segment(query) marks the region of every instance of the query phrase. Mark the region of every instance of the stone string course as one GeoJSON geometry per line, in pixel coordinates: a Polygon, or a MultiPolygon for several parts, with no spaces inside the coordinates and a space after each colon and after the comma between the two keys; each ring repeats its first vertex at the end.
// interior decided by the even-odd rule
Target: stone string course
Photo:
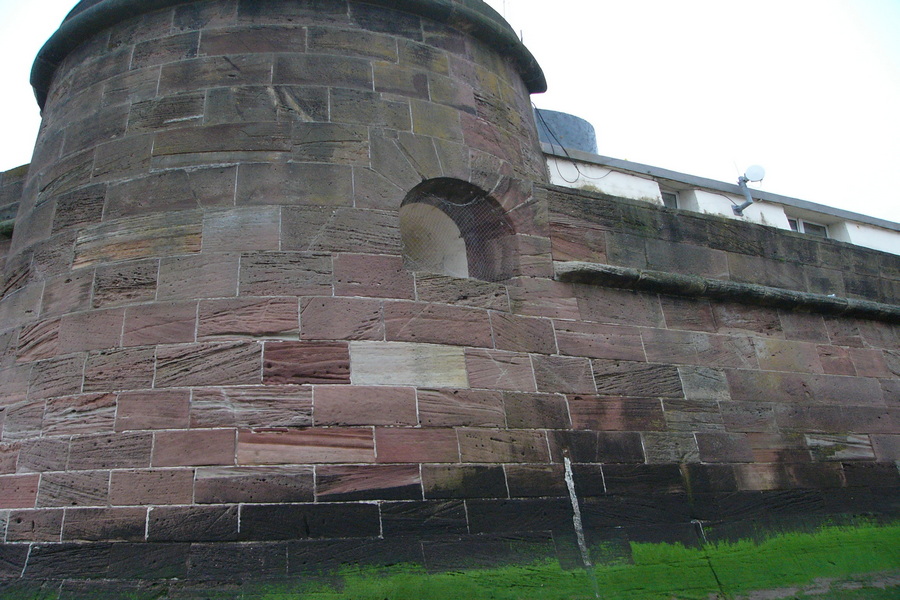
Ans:
{"type": "Polygon", "coordinates": [[[569,567],[579,563],[562,461],[570,458],[589,544],[652,540],[698,542],[694,520],[749,532],[760,523],[844,516],[896,516],[900,507],[900,327],[888,322],[554,280],[554,264],[577,260],[896,305],[900,286],[899,257],[834,242],[547,185],[526,89],[512,64],[455,28],[413,15],[355,2],[243,2],[220,0],[190,3],[137,16],[89,40],[66,58],[51,88],[29,175],[8,171],[0,180],[0,215],[18,214],[12,240],[3,240],[0,325],[0,580],[242,578],[297,575],[357,564],[418,563],[434,571],[553,556],[569,567]],[[516,232],[515,276],[495,283],[406,270],[398,211],[406,193],[425,179],[459,178],[483,188],[506,212],[516,232]]]}

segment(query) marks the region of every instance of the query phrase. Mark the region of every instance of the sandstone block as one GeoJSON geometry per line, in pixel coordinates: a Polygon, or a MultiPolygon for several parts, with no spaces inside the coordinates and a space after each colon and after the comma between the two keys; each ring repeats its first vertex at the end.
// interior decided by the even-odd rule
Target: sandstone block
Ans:
{"type": "Polygon", "coordinates": [[[153,348],[117,348],[106,350],[96,351],[89,354],[85,367],[85,379],[83,388],[84,392],[130,389],[142,389],[152,387],[154,373],[155,359],[153,348]]]}
{"type": "Polygon", "coordinates": [[[239,256],[235,254],[201,254],[194,256],[188,256],[163,259],[160,263],[157,294],[158,300],[181,300],[201,298],[234,297],[237,293],[238,285],[239,256]]]}
{"type": "MultiPolygon", "coordinates": [[[[33,398],[39,398],[77,394],[81,392],[83,380],[83,371],[86,358],[85,354],[72,354],[66,356],[38,362],[32,367],[28,376],[28,397],[33,398]]],[[[9,428],[9,422],[5,427],[9,428]]]]}
{"type": "Polygon", "coordinates": [[[226,57],[222,56],[213,56],[179,61],[162,66],[158,92],[161,96],[187,89],[197,89],[221,86],[224,81],[231,85],[269,84],[272,79],[272,56],[263,54],[245,54],[226,57]]]}
{"type": "Polygon", "coordinates": [[[115,506],[132,505],[153,505],[190,504],[193,499],[193,485],[194,473],[193,469],[169,469],[165,470],[143,470],[113,471],[111,475],[110,486],[110,504],[115,506]]]}
{"type": "Polygon", "coordinates": [[[377,537],[380,533],[380,518],[378,505],[363,503],[322,503],[316,504],[271,505],[248,505],[243,507],[241,513],[241,538],[249,540],[298,540],[310,538],[352,538],[377,537]]]}
{"type": "Polygon", "coordinates": [[[87,312],[64,316],[60,321],[58,350],[60,354],[68,354],[81,351],[116,347],[120,346],[124,314],[124,309],[110,309],[87,312]]]}
{"type": "Polygon", "coordinates": [[[280,27],[269,26],[267,27],[247,27],[204,30],[202,40],[200,44],[200,54],[212,56],[233,54],[235,48],[241,48],[246,54],[258,54],[282,52],[304,52],[306,44],[306,30],[300,27],[284,26],[280,27]]]}
{"type": "Polygon", "coordinates": [[[459,445],[456,432],[451,429],[443,429],[429,428],[425,429],[409,428],[375,428],[375,440],[377,448],[377,462],[382,463],[451,463],[460,461],[459,445]]]}
{"type": "Polygon", "coordinates": [[[416,287],[412,275],[404,267],[402,257],[396,256],[353,254],[340,254],[333,259],[335,296],[358,296],[414,300],[416,287]]]}
{"type": "Polygon", "coordinates": [[[557,345],[552,322],[548,319],[526,317],[491,311],[490,316],[491,326],[495,347],[499,349],[521,352],[531,352],[543,354],[555,354],[557,350],[557,345]]]}
{"type": "Polygon", "coordinates": [[[123,345],[129,346],[186,343],[195,341],[197,325],[197,306],[195,302],[164,302],[126,308],[123,335],[123,345]]]}
{"type": "Polygon", "coordinates": [[[154,467],[221,465],[235,465],[236,434],[234,429],[212,429],[206,430],[194,429],[181,431],[159,431],[154,433],[154,442],[152,463],[154,467]]]}
{"type": "Polygon", "coordinates": [[[110,508],[85,508],[67,509],[62,534],[62,541],[143,541],[145,537],[146,522],[148,509],[143,507],[133,507],[127,508],[114,507],[110,508]]]}
{"type": "Polygon", "coordinates": [[[37,496],[36,507],[102,506],[108,506],[109,488],[109,471],[71,471],[63,473],[48,473],[42,474],[37,496]]]}
{"type": "Polygon", "coordinates": [[[403,302],[391,302],[385,304],[384,313],[386,340],[391,341],[428,343],[469,346],[492,347],[492,343],[488,313],[483,310],[443,305],[403,302]]]}
{"type": "Polygon", "coordinates": [[[276,55],[274,69],[274,81],[278,83],[308,85],[323,85],[331,87],[372,90],[373,81],[372,70],[369,61],[353,57],[331,56],[323,54],[293,54],[276,55]]]}
{"type": "Polygon", "coordinates": [[[65,471],[69,455],[69,440],[65,438],[52,438],[46,437],[24,440],[19,443],[10,444],[7,448],[13,448],[15,453],[8,458],[15,459],[18,453],[18,461],[13,463],[9,472],[28,473],[32,472],[65,471]]]}
{"type": "Polygon", "coordinates": [[[659,400],[651,399],[606,397],[585,395],[572,395],[568,399],[573,428],[606,431],[665,431],[666,427],[664,414],[659,400]]]}
{"type": "Polygon", "coordinates": [[[211,211],[203,216],[202,247],[204,252],[254,251],[278,250],[280,245],[280,228],[281,212],[278,207],[260,207],[256,208],[243,208],[220,211],[211,211]]]}
{"type": "Polygon", "coordinates": [[[358,425],[413,426],[418,425],[416,395],[414,388],[403,387],[316,385],[314,389],[314,417],[316,426],[351,426],[358,425]]]}
{"type": "Polygon", "coordinates": [[[465,363],[468,374],[469,386],[473,388],[481,388],[533,392],[537,391],[531,358],[526,354],[497,351],[473,349],[467,349],[465,355],[465,363]]]}
{"type": "Polygon", "coordinates": [[[6,534],[6,542],[57,542],[61,541],[62,526],[64,509],[43,509],[39,510],[10,510],[6,534]]]}
{"type": "Polygon", "coordinates": [[[645,360],[644,350],[642,344],[640,330],[636,328],[570,321],[555,321],[553,324],[560,353],[572,356],[639,361],[645,360]]]}
{"type": "Polygon", "coordinates": [[[189,390],[153,390],[155,391],[127,392],[119,394],[115,420],[115,431],[166,429],[180,429],[187,428],[189,423],[190,395],[189,390]]]}
{"type": "Polygon", "coordinates": [[[571,428],[566,398],[562,395],[550,394],[533,394],[505,392],[503,398],[507,427],[523,429],[567,429],[571,428]]]}
{"type": "MultiPolygon", "coordinates": [[[[323,164],[325,160],[333,158],[335,152],[347,152],[347,145],[354,144],[351,140],[343,144],[323,146],[318,142],[317,161],[295,162],[250,163],[241,165],[237,183],[236,200],[238,206],[259,205],[268,205],[351,206],[353,197],[351,166],[335,164],[323,164]]],[[[284,234],[296,234],[309,225],[286,220],[284,234]]],[[[298,159],[302,159],[302,134],[300,141],[294,142],[295,133],[291,133],[290,145],[285,151],[299,150],[298,159]]],[[[310,237],[294,240],[293,244],[282,249],[306,249],[310,237]]],[[[308,136],[313,134],[313,129],[305,129],[308,136]]],[[[314,149],[310,145],[306,150],[308,155],[314,149]]],[[[290,235],[283,235],[283,241],[288,241],[290,235]]],[[[289,213],[282,212],[282,216],[287,217],[289,213]]],[[[359,149],[357,143],[353,149],[359,149]]]]}
{"type": "Polygon", "coordinates": [[[40,477],[37,473],[32,475],[10,475],[0,476],[0,508],[4,509],[25,508],[30,508],[34,507],[38,492],[38,486],[40,477]]]}
{"type": "Polygon", "coordinates": [[[55,398],[48,400],[44,414],[42,431],[44,435],[71,435],[93,433],[111,432],[114,426],[116,411],[116,394],[101,394],[103,393],[55,398]]]}
{"type": "Polygon", "coordinates": [[[636,362],[597,359],[592,361],[594,376],[597,387],[597,393],[603,395],[645,397],[682,398],[684,395],[678,371],[674,366],[651,364],[636,362]]]}
{"type": "Polygon", "coordinates": [[[462,349],[448,346],[386,342],[350,342],[351,380],[354,385],[377,385],[446,388],[468,388],[465,359],[462,349]]]}
{"type": "Polygon", "coordinates": [[[197,333],[198,339],[233,338],[249,337],[280,338],[295,336],[299,330],[298,305],[296,298],[236,298],[201,301],[199,307],[197,333]]]}
{"type": "Polygon", "coordinates": [[[205,541],[224,541],[236,539],[238,534],[238,506],[218,506],[155,507],[150,509],[147,525],[147,539],[152,542],[205,541]]]}
{"type": "Polygon", "coordinates": [[[303,427],[312,425],[312,388],[308,386],[252,386],[200,389],[194,390],[190,408],[191,427],[303,427]]]}
{"type": "Polygon", "coordinates": [[[418,465],[367,465],[363,466],[334,466],[316,467],[316,500],[321,501],[382,500],[420,500],[422,496],[422,484],[418,465]]]}
{"type": "Polygon", "coordinates": [[[76,241],[74,267],[78,268],[100,263],[173,256],[200,252],[201,232],[200,215],[192,210],[152,215],[121,221],[113,221],[82,229],[76,241]]]}
{"type": "Polygon", "coordinates": [[[372,428],[312,428],[308,429],[275,429],[243,430],[238,433],[238,464],[243,465],[335,463],[370,463],[376,461],[372,428]]]}
{"type": "Polygon", "coordinates": [[[263,382],[268,384],[350,383],[350,356],[347,343],[335,342],[270,342],[265,345],[263,360],[263,382]]]}
{"type": "Polygon", "coordinates": [[[689,364],[716,367],[756,368],[758,364],[753,342],[747,337],[712,335],[704,333],[657,329],[646,329],[641,332],[648,360],[654,362],[681,364],[689,364]]]}
{"type": "Polygon", "coordinates": [[[422,476],[425,498],[430,499],[475,498],[508,498],[507,479],[503,466],[467,465],[449,465],[431,464],[422,466],[422,476]]]}
{"type": "Polygon", "coordinates": [[[180,387],[187,386],[255,384],[260,382],[261,360],[261,346],[255,343],[233,342],[209,343],[169,346],[162,346],[157,349],[157,366],[155,387],[180,387]]]}
{"type": "Polygon", "coordinates": [[[575,284],[574,288],[581,319],[602,323],[663,328],[664,324],[664,318],[658,296],[623,290],[575,284]]]}
{"type": "Polygon", "coordinates": [[[504,396],[499,392],[484,390],[450,389],[438,390],[419,389],[416,393],[418,401],[418,415],[422,425],[432,427],[457,427],[461,426],[482,427],[506,427],[506,415],[504,411],[504,396]]]}
{"type": "Polygon", "coordinates": [[[554,393],[593,394],[597,391],[592,374],[592,369],[590,360],[586,358],[559,356],[550,356],[532,355],[532,362],[538,391],[554,393]]]}
{"type": "Polygon", "coordinates": [[[374,300],[350,298],[314,297],[302,299],[300,316],[301,326],[300,339],[317,340],[371,340],[380,341],[384,339],[384,324],[382,318],[382,302],[374,300]]]}
{"type": "Polygon", "coordinates": [[[194,498],[197,503],[280,503],[309,502],[314,500],[314,473],[312,468],[300,467],[213,467],[198,469],[194,486],[194,498]]]}
{"type": "Polygon", "coordinates": [[[69,469],[96,469],[135,468],[150,467],[151,446],[153,442],[152,435],[145,433],[115,433],[72,437],[70,445],[69,469]]]}
{"type": "Polygon", "coordinates": [[[459,434],[459,443],[461,462],[478,463],[484,462],[493,463],[534,463],[549,462],[550,458],[546,432],[530,430],[504,430],[460,429],[459,434]]]}
{"type": "Polygon", "coordinates": [[[332,295],[332,265],[330,256],[319,254],[297,253],[251,253],[241,256],[240,283],[240,294],[254,296],[291,296],[314,295],[332,295]]]}

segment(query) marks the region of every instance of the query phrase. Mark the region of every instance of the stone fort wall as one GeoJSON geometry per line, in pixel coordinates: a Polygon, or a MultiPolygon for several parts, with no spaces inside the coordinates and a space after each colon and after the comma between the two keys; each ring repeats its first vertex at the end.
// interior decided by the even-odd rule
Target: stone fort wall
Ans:
{"type": "Polygon", "coordinates": [[[434,571],[552,558],[567,566],[581,564],[565,470],[568,460],[588,545],[645,540],[699,543],[698,524],[733,535],[766,523],[897,514],[900,485],[900,349],[896,301],[900,275],[899,257],[831,241],[549,185],[531,113],[520,53],[477,39],[465,18],[359,2],[245,2],[220,0],[169,5],[114,23],[68,53],[54,72],[44,106],[44,121],[28,173],[3,174],[4,204],[18,204],[14,235],[5,242],[0,338],[0,578],[19,581],[291,578],[351,565],[421,564],[434,571]],[[428,219],[405,224],[403,207],[418,203],[438,208],[458,229],[470,278],[412,269],[404,227],[429,231],[428,219]],[[591,266],[619,267],[619,278],[591,275],[591,266]]]}

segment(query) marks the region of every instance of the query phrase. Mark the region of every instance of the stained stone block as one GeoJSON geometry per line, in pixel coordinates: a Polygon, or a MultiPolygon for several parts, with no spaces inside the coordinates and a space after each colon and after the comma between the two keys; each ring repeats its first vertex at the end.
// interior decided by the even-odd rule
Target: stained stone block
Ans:
{"type": "Polygon", "coordinates": [[[694,432],[707,431],[725,431],[725,425],[717,402],[713,400],[688,400],[672,399],[663,401],[664,412],[668,429],[672,431],[690,431],[694,432]]]}
{"type": "Polygon", "coordinates": [[[373,85],[373,77],[370,62],[359,58],[318,54],[279,54],[275,55],[273,80],[279,84],[322,85],[331,87],[370,90],[373,85]]]}
{"type": "Polygon", "coordinates": [[[44,509],[40,510],[16,510],[10,511],[6,533],[6,542],[57,542],[61,541],[62,526],[64,511],[60,509],[44,509]]]}
{"type": "MultiPolygon", "coordinates": [[[[404,68],[392,63],[379,61],[373,64],[374,74],[374,87],[377,92],[425,100],[429,100],[429,85],[428,74],[419,70],[404,68]]],[[[402,129],[410,129],[409,125],[402,129]]]]}
{"type": "Polygon", "coordinates": [[[147,523],[147,539],[154,542],[205,541],[226,541],[238,539],[238,506],[186,506],[184,507],[151,507],[147,523]]]}
{"type": "Polygon", "coordinates": [[[503,403],[508,427],[514,428],[555,429],[567,429],[571,427],[566,399],[563,395],[549,394],[532,394],[505,392],[503,396],[503,403]]]}
{"type": "Polygon", "coordinates": [[[245,54],[257,54],[291,52],[304,52],[306,48],[306,30],[300,27],[292,26],[270,26],[266,27],[248,27],[221,29],[204,29],[200,47],[200,53],[208,56],[225,55],[230,55],[234,53],[235,48],[240,48],[245,54]]]}
{"type": "Polygon", "coordinates": [[[38,360],[51,358],[58,353],[59,319],[41,321],[23,328],[18,335],[18,346],[16,350],[16,354],[18,362],[30,362],[38,360]]]}
{"type": "Polygon", "coordinates": [[[159,264],[158,260],[149,260],[101,267],[96,270],[93,297],[93,307],[111,307],[155,300],[156,287],[159,264]]]}
{"type": "Polygon", "coordinates": [[[385,335],[388,341],[412,342],[468,346],[492,347],[493,343],[490,322],[487,311],[464,307],[454,307],[445,305],[404,302],[386,302],[384,309],[385,335]]]}
{"type": "Polygon", "coordinates": [[[162,66],[158,94],[163,95],[175,93],[185,89],[199,89],[219,86],[226,81],[231,85],[269,84],[272,80],[272,55],[262,54],[244,54],[226,57],[222,56],[203,57],[175,62],[162,66]]]}
{"type": "Polygon", "coordinates": [[[374,504],[360,503],[322,503],[317,504],[267,505],[248,505],[243,507],[241,512],[240,537],[245,540],[287,540],[317,538],[374,538],[380,534],[380,519],[378,506],[374,504]]]}
{"type": "Polygon", "coordinates": [[[420,389],[416,393],[418,405],[418,416],[423,426],[444,427],[466,426],[477,427],[501,427],[506,425],[506,418],[503,395],[499,392],[484,390],[459,390],[455,389],[437,390],[420,389]]]}
{"type": "Polygon", "coordinates": [[[314,474],[312,468],[304,467],[213,467],[197,469],[194,487],[194,500],[198,503],[280,503],[309,502],[314,500],[314,474]]]}
{"type": "Polygon", "coordinates": [[[71,578],[83,578],[96,579],[105,577],[108,571],[112,544],[106,543],[64,543],[62,544],[39,544],[32,547],[28,559],[28,564],[24,572],[24,577],[32,581],[71,578]]]}
{"type": "MultiPolygon", "coordinates": [[[[336,123],[350,123],[383,127],[394,130],[407,131],[411,130],[410,106],[405,102],[383,100],[381,94],[369,91],[348,89],[332,89],[330,93],[331,103],[331,119],[336,123]]],[[[427,96],[427,81],[422,74],[421,83],[427,96]]],[[[368,159],[368,152],[361,158],[368,159]]],[[[369,164],[367,160],[358,164],[369,164]]],[[[379,70],[376,66],[376,78],[379,70]]],[[[392,90],[382,90],[378,91],[389,91],[397,93],[392,90]]]]}
{"type": "Polygon", "coordinates": [[[422,482],[426,499],[477,498],[508,498],[507,481],[503,466],[467,465],[442,465],[430,464],[422,466],[422,482]]]}
{"type": "Polygon", "coordinates": [[[557,350],[553,324],[549,319],[544,319],[520,316],[498,312],[491,312],[490,316],[495,348],[500,349],[521,352],[531,352],[543,354],[555,354],[557,350]]]}
{"type": "Polygon", "coordinates": [[[151,132],[178,127],[183,127],[201,123],[204,115],[205,93],[187,93],[174,95],[133,103],[129,114],[128,125],[128,133],[140,133],[151,132]]]}
{"type": "Polygon", "coordinates": [[[301,384],[350,383],[350,357],[347,343],[335,342],[267,342],[263,357],[263,382],[269,384],[301,384]]]}
{"type": "Polygon", "coordinates": [[[115,471],[111,472],[110,489],[110,505],[153,505],[190,504],[193,499],[193,487],[194,473],[193,469],[167,469],[165,470],[145,470],[115,471]]]}
{"type": "MultiPolygon", "coordinates": [[[[313,161],[303,162],[273,163],[253,163],[241,165],[235,197],[238,205],[274,205],[350,206],[353,196],[351,167],[345,165],[317,164],[313,161]]],[[[341,147],[329,142],[330,146],[322,146],[322,142],[314,142],[318,144],[318,160],[330,159],[335,151],[340,151],[341,147]]],[[[327,219],[332,212],[318,208],[311,211],[300,211],[304,215],[318,214],[327,219]]],[[[310,135],[324,131],[309,129],[313,125],[305,125],[301,132],[290,134],[301,139],[304,132],[310,135]]],[[[290,150],[296,147],[302,150],[303,146],[292,141],[290,150]]],[[[314,147],[310,146],[305,150],[312,151],[314,147]]],[[[294,246],[288,249],[298,249],[294,246]]],[[[305,238],[308,245],[309,238],[305,238]]]]}
{"type": "Polygon", "coordinates": [[[700,462],[700,455],[694,435],[687,433],[668,433],[646,432],[642,434],[648,463],[681,463],[700,462]]]}
{"type": "Polygon", "coordinates": [[[164,131],[157,133],[152,156],[159,157],[183,154],[237,152],[245,153],[260,152],[290,152],[292,147],[290,123],[266,122],[212,125],[200,127],[189,127],[164,131]]]}
{"type": "Polygon", "coordinates": [[[696,433],[696,439],[699,449],[701,461],[708,463],[725,462],[729,463],[744,462],[754,462],[754,456],[746,436],[741,434],[704,432],[696,433]]]}
{"type": "Polygon", "coordinates": [[[148,509],[143,507],[112,507],[110,508],[89,508],[67,509],[62,534],[62,541],[144,541],[148,509]]]}
{"type": "Polygon", "coordinates": [[[280,246],[280,230],[281,210],[276,207],[256,207],[223,211],[207,212],[203,217],[202,246],[203,252],[254,251],[278,250],[280,246]]]}
{"type": "Polygon", "coordinates": [[[240,273],[240,294],[254,296],[331,295],[332,269],[332,261],[330,256],[318,254],[298,253],[252,253],[242,255],[240,273]]]}
{"type": "Polygon", "coordinates": [[[550,458],[546,435],[544,431],[521,430],[462,429],[458,432],[461,461],[472,463],[533,463],[548,462],[550,458]]]}
{"type": "Polygon", "coordinates": [[[417,502],[386,502],[381,504],[383,532],[385,536],[409,536],[413,537],[426,536],[443,536],[467,533],[467,522],[465,506],[462,501],[419,501],[417,502]]]}
{"type": "Polygon", "coordinates": [[[673,329],[708,332],[713,333],[717,332],[716,321],[709,300],[674,296],[661,296],[660,300],[668,329],[673,329]]]}
{"type": "Polygon", "coordinates": [[[417,299],[422,302],[430,302],[466,306],[503,311],[509,310],[509,302],[505,285],[469,279],[458,278],[437,274],[418,272],[415,275],[415,291],[417,299]]]}
{"type": "Polygon", "coordinates": [[[875,456],[870,439],[865,435],[824,435],[820,434],[808,435],[804,437],[814,459],[827,461],[840,460],[874,460],[875,456]]]}
{"type": "Polygon", "coordinates": [[[568,396],[569,410],[574,428],[607,431],[664,431],[666,427],[665,419],[660,400],[654,399],[608,397],[585,395],[568,396]]]}
{"type": "Polygon", "coordinates": [[[758,360],[754,350],[754,343],[747,337],[711,335],[705,333],[658,329],[644,329],[641,333],[648,360],[652,362],[698,365],[716,367],[757,368],[758,360]]]}
{"type": "Polygon", "coordinates": [[[212,579],[219,584],[215,586],[214,597],[223,598],[221,591],[224,586],[223,582],[262,579],[279,582],[285,577],[287,569],[287,552],[285,543],[227,544],[191,544],[187,573],[189,580],[212,579]]]}
{"type": "Polygon", "coordinates": [[[452,108],[429,102],[414,99],[411,103],[413,126],[413,133],[430,136],[440,139],[452,141],[463,141],[463,130],[460,120],[460,113],[452,108]]]}
{"type": "Polygon", "coordinates": [[[594,358],[617,359],[637,361],[645,361],[645,356],[639,329],[630,327],[603,325],[573,321],[555,321],[554,325],[557,341],[561,354],[594,358]]]}
{"type": "Polygon", "coordinates": [[[586,358],[532,355],[532,362],[538,391],[577,394],[591,394],[597,392],[597,388],[592,377],[591,362],[586,358]]]}
{"type": "MultiPolygon", "coordinates": [[[[94,185],[64,194],[56,198],[56,206],[53,219],[53,233],[56,234],[74,228],[78,228],[99,223],[102,219],[102,215],[107,189],[105,185],[94,185]]],[[[104,155],[104,151],[117,144],[116,142],[99,147],[97,160],[104,166],[107,160],[104,155]]],[[[95,166],[94,176],[102,175],[97,169],[102,167],[95,166]]],[[[146,154],[149,160],[149,147],[146,154]]],[[[117,148],[118,152],[122,152],[122,148],[117,148]]]]}
{"type": "Polygon", "coordinates": [[[399,255],[401,251],[401,245],[398,214],[390,212],[347,208],[326,209],[309,207],[286,207],[282,214],[282,249],[315,252],[357,252],[399,255]]]}
{"type": "Polygon", "coordinates": [[[606,288],[600,288],[596,286],[575,285],[574,289],[580,314],[582,319],[602,323],[652,327],[665,327],[664,319],[657,295],[644,294],[636,292],[606,288]]]}
{"type": "MultiPolygon", "coordinates": [[[[293,160],[302,163],[338,163],[344,165],[357,165],[365,167],[369,165],[369,130],[363,125],[349,125],[337,123],[359,123],[350,117],[343,118],[337,112],[338,106],[332,105],[331,119],[336,123],[316,123],[294,122],[292,132],[294,144],[292,152],[293,160]]],[[[345,180],[349,179],[349,173],[344,169],[340,174],[345,180]]],[[[321,173],[328,174],[323,168],[321,173]]],[[[395,108],[394,112],[401,112],[395,108]]],[[[387,112],[386,108],[381,112],[387,112]]]]}
{"type": "Polygon", "coordinates": [[[316,472],[316,500],[321,501],[384,500],[418,500],[422,498],[422,484],[418,465],[358,465],[350,466],[317,467],[316,472]]]}
{"type": "Polygon", "coordinates": [[[680,398],[684,396],[680,378],[676,367],[667,365],[647,364],[648,363],[596,359],[592,361],[593,371],[598,393],[602,395],[646,397],[680,398]]]}
{"type": "Polygon", "coordinates": [[[83,371],[86,358],[85,354],[72,354],[62,357],[38,362],[31,368],[28,380],[28,394],[30,398],[41,398],[76,394],[81,391],[83,382],[83,371]]]}
{"type": "Polygon", "coordinates": [[[391,62],[397,62],[398,58],[397,42],[394,37],[363,31],[354,31],[320,27],[309,27],[307,41],[310,52],[329,54],[337,54],[379,59],[391,62]]]}
{"type": "Polygon", "coordinates": [[[154,257],[164,257],[200,252],[201,232],[200,215],[192,210],[172,213],[165,213],[139,218],[133,218],[126,221],[113,221],[81,230],[75,244],[74,268],[90,266],[98,263],[113,262],[154,257]]]}
{"type": "Polygon", "coordinates": [[[620,495],[641,495],[650,494],[681,493],[685,491],[684,483],[678,465],[670,464],[647,464],[645,465],[603,465],[603,473],[604,479],[609,493],[620,495]]]}
{"type": "Polygon", "coordinates": [[[462,349],[453,347],[428,344],[417,344],[390,342],[350,342],[351,382],[355,385],[375,385],[410,386],[436,388],[468,388],[469,384],[466,372],[466,360],[462,349]]]}
{"type": "Polygon", "coordinates": [[[206,298],[234,297],[237,293],[238,286],[239,254],[200,254],[195,256],[178,257],[161,260],[159,269],[157,299],[161,301],[206,298]]]}
{"type": "Polygon", "coordinates": [[[376,462],[372,428],[312,428],[310,429],[288,429],[244,430],[239,432],[238,439],[237,460],[239,465],[335,463],[369,463],[376,462]]]}

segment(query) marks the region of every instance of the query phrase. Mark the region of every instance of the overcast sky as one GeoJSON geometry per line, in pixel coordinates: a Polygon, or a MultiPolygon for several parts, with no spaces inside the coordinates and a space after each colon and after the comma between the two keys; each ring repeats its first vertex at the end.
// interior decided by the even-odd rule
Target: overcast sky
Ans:
{"type": "MultiPolygon", "coordinates": [[[[761,189],[900,222],[900,167],[900,0],[553,0],[487,0],[516,28],[545,71],[550,91],[532,98],[538,107],[573,113],[590,121],[596,129],[600,154],[731,182],[750,164],[762,164],[768,172],[761,189]]],[[[29,162],[40,117],[28,81],[32,58],[77,0],[0,0],[0,78],[4,83],[0,171],[29,162]]]]}

